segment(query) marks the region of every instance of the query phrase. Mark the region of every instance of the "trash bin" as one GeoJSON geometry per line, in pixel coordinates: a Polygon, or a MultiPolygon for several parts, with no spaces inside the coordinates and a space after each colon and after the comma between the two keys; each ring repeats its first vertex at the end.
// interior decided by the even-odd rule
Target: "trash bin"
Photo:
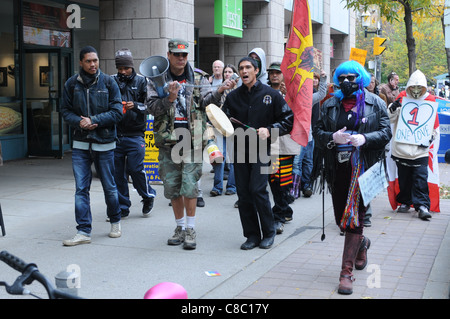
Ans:
{"type": "Polygon", "coordinates": [[[438,162],[441,163],[445,163],[445,155],[446,151],[450,149],[450,112],[441,112],[443,113],[438,113],[439,121],[440,139],[440,143],[438,151],[438,162]]]}

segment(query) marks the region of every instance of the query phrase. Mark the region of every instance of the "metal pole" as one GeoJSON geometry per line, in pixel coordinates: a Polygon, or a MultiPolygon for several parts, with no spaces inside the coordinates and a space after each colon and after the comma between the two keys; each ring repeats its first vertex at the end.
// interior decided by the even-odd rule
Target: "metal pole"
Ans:
{"type": "MultiPolygon", "coordinates": [[[[378,82],[381,83],[381,55],[377,55],[376,57],[375,55],[375,77],[378,82]]],[[[381,37],[382,31],[382,29],[378,27],[376,35],[380,37],[381,37]]]]}
{"type": "Polygon", "coordinates": [[[5,227],[4,223],[3,218],[1,207],[1,204],[0,207],[0,226],[2,231],[2,235],[5,236],[6,234],[5,227]]]}

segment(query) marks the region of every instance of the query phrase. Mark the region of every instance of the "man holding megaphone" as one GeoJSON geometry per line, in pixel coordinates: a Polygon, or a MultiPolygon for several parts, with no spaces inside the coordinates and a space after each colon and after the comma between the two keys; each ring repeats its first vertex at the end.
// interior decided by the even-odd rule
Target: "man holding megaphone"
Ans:
{"type": "Polygon", "coordinates": [[[159,150],[159,175],[164,184],[164,196],[171,200],[172,207],[177,225],[173,236],[168,239],[168,245],[179,245],[183,243],[183,249],[196,249],[195,217],[198,189],[198,182],[202,173],[202,160],[194,160],[194,151],[204,148],[206,140],[203,140],[203,134],[206,128],[206,120],[205,107],[212,103],[219,105],[223,91],[234,87],[236,81],[228,80],[215,90],[211,86],[206,75],[197,73],[200,78],[196,84],[196,75],[188,61],[189,43],[181,39],[170,39],[168,45],[167,59],[169,64],[166,73],[160,59],[149,58],[150,64],[143,67],[144,61],[140,68],[142,73],[150,78],[148,89],[147,102],[148,110],[154,117],[154,125],[155,143],[159,150]],[[182,132],[187,132],[191,139],[189,148],[175,152],[174,146],[181,142],[186,143],[190,142],[183,140],[187,135],[182,132]],[[160,87],[162,77],[166,83],[162,94],[160,87]],[[201,134],[194,134],[194,131],[198,132],[201,127],[201,134]]]}

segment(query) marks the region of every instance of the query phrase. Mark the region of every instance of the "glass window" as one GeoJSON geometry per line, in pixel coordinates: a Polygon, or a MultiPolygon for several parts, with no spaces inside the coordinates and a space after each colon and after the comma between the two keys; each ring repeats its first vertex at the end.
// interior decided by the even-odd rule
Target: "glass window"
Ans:
{"type": "MultiPolygon", "coordinates": [[[[0,10],[0,98],[0,137],[7,135],[22,134],[23,130],[23,119],[21,105],[21,101],[17,100],[16,87],[17,71],[15,66],[14,43],[15,34],[14,33],[14,0],[2,0],[2,10],[0,10]]],[[[17,79],[17,84],[20,82],[17,79]]]]}
{"type": "Polygon", "coordinates": [[[68,14],[64,5],[59,5],[59,7],[33,2],[23,2],[23,33],[24,43],[60,47],[71,47],[71,34],[70,30],[67,26],[67,20],[68,14]]]}

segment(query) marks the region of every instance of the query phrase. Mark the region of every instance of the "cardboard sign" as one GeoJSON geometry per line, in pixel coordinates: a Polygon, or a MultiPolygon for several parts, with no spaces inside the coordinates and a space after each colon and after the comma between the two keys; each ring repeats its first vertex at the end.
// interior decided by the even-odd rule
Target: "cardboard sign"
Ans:
{"type": "Polygon", "coordinates": [[[364,68],[367,55],[367,51],[362,49],[355,48],[351,48],[350,56],[349,60],[351,60],[355,61],[359,63],[360,63],[364,68]]]}
{"type": "Polygon", "coordinates": [[[403,99],[402,106],[397,123],[397,127],[394,138],[398,142],[415,145],[429,145],[433,130],[438,106],[438,103],[424,100],[418,100],[404,97],[403,99]]]}
{"type": "Polygon", "coordinates": [[[383,162],[379,161],[362,174],[358,179],[361,195],[363,199],[364,205],[366,206],[379,194],[388,187],[388,181],[387,181],[383,162]]]}
{"type": "Polygon", "coordinates": [[[314,52],[314,72],[319,73],[323,70],[323,56],[322,51],[318,50],[317,48],[313,48],[314,52]]]}

